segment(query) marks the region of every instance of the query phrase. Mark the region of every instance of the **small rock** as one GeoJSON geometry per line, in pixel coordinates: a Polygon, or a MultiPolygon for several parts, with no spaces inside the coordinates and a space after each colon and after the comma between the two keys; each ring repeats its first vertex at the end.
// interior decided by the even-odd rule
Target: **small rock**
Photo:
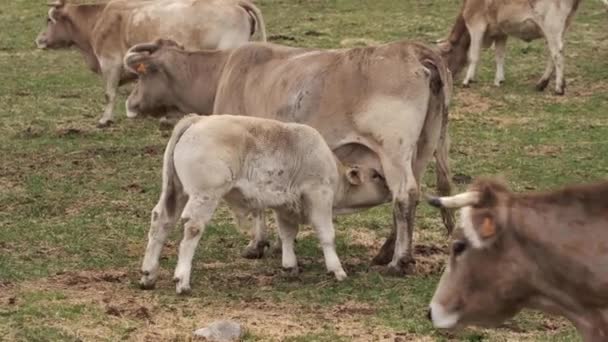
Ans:
{"type": "Polygon", "coordinates": [[[244,329],[240,324],[233,321],[216,321],[207,327],[199,329],[194,332],[194,336],[206,338],[205,339],[210,342],[226,342],[239,341],[243,337],[244,333],[244,329]]]}

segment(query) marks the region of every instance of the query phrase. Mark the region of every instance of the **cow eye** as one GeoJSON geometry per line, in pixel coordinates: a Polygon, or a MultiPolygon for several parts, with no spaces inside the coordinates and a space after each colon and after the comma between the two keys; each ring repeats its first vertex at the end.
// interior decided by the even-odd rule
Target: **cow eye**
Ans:
{"type": "Polygon", "coordinates": [[[465,241],[459,240],[453,242],[452,247],[453,255],[456,256],[460,255],[461,254],[466,250],[467,244],[465,241]]]}

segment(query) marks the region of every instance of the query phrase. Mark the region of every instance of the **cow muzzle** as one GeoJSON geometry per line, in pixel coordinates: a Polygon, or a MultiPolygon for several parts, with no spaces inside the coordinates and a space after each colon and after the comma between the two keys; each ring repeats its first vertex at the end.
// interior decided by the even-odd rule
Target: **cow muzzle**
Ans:
{"type": "Polygon", "coordinates": [[[46,37],[42,36],[38,36],[35,41],[36,47],[39,49],[47,49],[48,43],[46,37]]]}

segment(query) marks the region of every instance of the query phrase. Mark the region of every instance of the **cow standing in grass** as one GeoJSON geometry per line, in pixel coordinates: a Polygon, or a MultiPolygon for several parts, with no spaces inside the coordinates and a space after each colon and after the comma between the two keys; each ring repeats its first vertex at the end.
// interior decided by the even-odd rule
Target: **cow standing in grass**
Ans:
{"type": "Polygon", "coordinates": [[[449,328],[468,325],[496,325],[515,315],[523,308],[531,308],[563,316],[572,321],[586,342],[608,341],[608,182],[570,187],[553,192],[514,194],[500,183],[490,180],[479,180],[474,183],[468,192],[450,197],[432,198],[429,203],[442,208],[460,208],[461,228],[455,232],[449,261],[431,302],[429,316],[437,328],[449,328]]]}
{"type": "MultiPolygon", "coordinates": [[[[435,153],[439,193],[450,193],[448,158],[447,113],[451,90],[451,78],[442,58],[433,50],[417,43],[399,42],[371,47],[335,50],[302,49],[264,43],[249,43],[241,47],[229,50],[185,51],[172,42],[158,41],[153,43],[137,45],[130,49],[125,58],[125,66],[139,74],[139,82],[126,103],[133,112],[163,115],[167,111],[206,113],[236,113],[247,116],[256,116],[306,124],[318,129],[332,150],[343,163],[361,165],[380,171],[392,194],[394,222],[393,233],[374,260],[375,264],[389,264],[390,272],[404,274],[409,270],[413,259],[411,246],[415,214],[422,174],[435,153]]],[[[450,231],[453,223],[450,213],[444,211],[444,222],[450,231]]],[[[252,245],[264,246],[263,242],[252,245]]]]}
{"type": "Polygon", "coordinates": [[[495,48],[496,70],[494,84],[499,87],[504,80],[504,65],[507,37],[513,36],[528,42],[542,37],[546,40],[549,51],[545,72],[536,85],[537,90],[541,91],[546,88],[552,75],[555,73],[555,94],[563,95],[565,90],[564,69],[564,35],[572,20],[581,0],[464,0],[463,5],[450,34],[446,42],[440,43],[440,49],[447,60],[451,71],[456,75],[468,64],[467,70],[463,82],[463,86],[468,86],[474,79],[482,48],[494,44],[495,48]]]}
{"type": "Polygon", "coordinates": [[[190,115],[184,118],[176,126],[165,150],[162,175],[162,192],[158,203],[153,210],[148,244],[143,264],[142,286],[148,288],[154,286],[158,274],[160,253],[167,237],[168,229],[175,224],[179,216],[184,222],[184,236],[179,248],[178,263],[175,272],[176,290],[178,294],[189,293],[192,258],[198,243],[220,200],[224,199],[234,208],[259,211],[269,207],[274,210],[282,243],[282,267],[297,271],[297,262],[294,250],[294,243],[300,223],[310,223],[316,230],[323,251],[328,272],[333,272],[338,281],[347,278],[335,250],[332,208],[349,209],[367,206],[390,198],[390,192],[376,170],[360,166],[345,166],[333,154],[321,135],[310,126],[252,117],[227,115],[209,116],[190,115]]]}
{"type": "MultiPolygon", "coordinates": [[[[63,0],[52,4],[47,17],[47,27],[37,36],[36,43],[39,48],[48,49],[58,49],[74,46],[82,53],[89,68],[93,71],[102,75],[105,85],[106,106],[99,123],[100,128],[113,122],[116,96],[118,87],[122,84],[135,79],[134,74],[124,71],[122,62],[126,51],[133,45],[159,38],[171,38],[190,48],[214,48],[223,49],[237,47],[250,40],[255,32],[259,30],[261,40],[266,41],[266,34],[262,15],[258,8],[247,0],[160,0],[156,1],[126,0],[114,0],[106,3],[92,4],[70,4],[63,0]]],[[[127,116],[133,117],[133,113],[127,110],[127,116]]]]}

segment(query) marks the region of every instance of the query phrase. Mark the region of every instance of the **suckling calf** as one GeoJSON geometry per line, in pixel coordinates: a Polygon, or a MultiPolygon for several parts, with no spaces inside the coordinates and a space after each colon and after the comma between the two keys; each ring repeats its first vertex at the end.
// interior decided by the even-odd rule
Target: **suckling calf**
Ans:
{"type": "Polygon", "coordinates": [[[468,325],[496,325],[515,315],[524,308],[532,308],[566,317],[573,323],[586,342],[608,341],[608,182],[567,187],[560,190],[542,193],[513,193],[500,183],[492,180],[477,180],[468,192],[450,197],[432,198],[430,203],[439,207],[460,208],[461,226],[455,233],[450,258],[430,304],[429,316],[437,328],[449,328],[468,325]]]}
{"type": "Polygon", "coordinates": [[[310,224],[315,228],[324,254],[327,270],[334,273],[338,281],[347,277],[335,250],[332,208],[347,209],[367,206],[390,197],[390,192],[376,169],[343,165],[334,155],[318,131],[309,126],[266,119],[231,115],[203,116],[189,115],[177,123],[165,151],[162,175],[162,191],[159,202],[152,211],[148,245],[143,260],[141,285],[145,288],[153,287],[157,278],[160,252],[170,230],[180,216],[184,222],[184,236],[179,248],[178,262],[174,276],[177,294],[189,292],[192,259],[200,237],[222,198],[235,208],[258,211],[271,207],[275,212],[282,244],[282,267],[297,270],[294,242],[300,224],[310,224]]]}

